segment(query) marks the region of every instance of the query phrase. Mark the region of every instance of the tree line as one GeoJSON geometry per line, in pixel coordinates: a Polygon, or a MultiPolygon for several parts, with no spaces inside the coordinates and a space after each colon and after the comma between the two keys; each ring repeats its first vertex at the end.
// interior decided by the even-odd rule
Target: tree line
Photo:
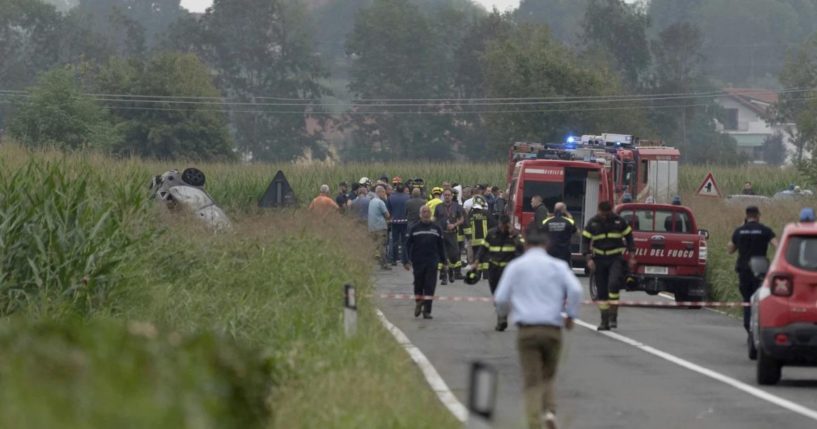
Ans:
{"type": "MultiPolygon", "coordinates": [[[[273,161],[327,157],[345,160],[456,159],[487,160],[501,158],[510,143],[522,140],[559,141],[569,134],[610,131],[661,139],[681,149],[686,162],[744,162],[733,139],[716,131],[713,119],[723,114],[713,100],[724,79],[708,56],[718,54],[710,39],[726,9],[755,11],[795,19],[797,24],[778,33],[764,26],[784,43],[806,34],[809,20],[778,11],[802,3],[811,12],[813,0],[782,0],[772,9],[760,3],[738,7],[726,0],[653,0],[646,5],[618,0],[524,0],[515,12],[486,11],[467,0],[339,0],[320,2],[289,0],[216,0],[204,14],[194,15],[180,7],[180,0],[48,0],[0,0],[0,127],[22,144],[76,149],[93,148],[124,156],[273,161]]],[[[817,42],[803,44],[785,67],[724,72],[744,82],[777,75],[784,86],[817,86],[800,66],[816,55],[817,42]]],[[[769,121],[804,123],[801,135],[804,151],[810,151],[817,134],[806,124],[808,104],[799,93],[797,100],[784,99],[769,121]]]]}

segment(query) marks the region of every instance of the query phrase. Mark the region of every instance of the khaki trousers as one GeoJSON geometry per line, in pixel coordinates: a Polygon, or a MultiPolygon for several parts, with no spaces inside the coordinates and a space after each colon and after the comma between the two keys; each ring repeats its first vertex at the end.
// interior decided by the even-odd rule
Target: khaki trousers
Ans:
{"type": "Polygon", "coordinates": [[[560,353],[562,338],[560,327],[542,326],[520,326],[518,331],[517,344],[524,382],[524,391],[528,424],[532,428],[541,428],[541,416],[545,410],[555,412],[554,377],[556,373],[560,353]]]}

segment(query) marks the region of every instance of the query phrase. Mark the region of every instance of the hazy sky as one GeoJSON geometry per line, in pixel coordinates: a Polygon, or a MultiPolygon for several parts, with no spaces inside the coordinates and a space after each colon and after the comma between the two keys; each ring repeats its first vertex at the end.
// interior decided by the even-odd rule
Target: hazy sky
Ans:
{"type": "MultiPolygon", "coordinates": [[[[488,10],[495,6],[502,11],[512,7],[514,8],[518,6],[520,0],[472,0],[478,3],[484,5],[488,10]]],[[[181,5],[193,12],[203,12],[212,2],[212,0],[181,0],[181,5]]]]}

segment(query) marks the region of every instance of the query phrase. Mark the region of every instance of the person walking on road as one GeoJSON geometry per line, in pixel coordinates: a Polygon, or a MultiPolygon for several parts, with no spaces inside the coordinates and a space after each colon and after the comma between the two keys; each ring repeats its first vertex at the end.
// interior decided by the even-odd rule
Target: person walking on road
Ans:
{"type": "MultiPolygon", "coordinates": [[[[778,243],[774,232],[760,222],[760,212],[757,206],[748,206],[745,211],[745,221],[743,225],[735,229],[730,242],[727,247],[729,254],[734,254],[737,250],[738,256],[735,267],[739,281],[739,289],[744,303],[750,302],[751,297],[761,284],[750,269],[749,262],[753,256],[766,257],[770,243],[776,248],[778,243]]],[[[751,314],[751,307],[743,307],[743,321],[744,327],[748,334],[751,314]]]]}
{"type": "Polygon", "coordinates": [[[350,206],[350,212],[358,219],[364,222],[368,222],[368,211],[371,200],[368,196],[368,189],[364,186],[360,186],[357,190],[357,197],[352,202],[350,206]]]}
{"type": "Polygon", "coordinates": [[[574,221],[567,211],[566,205],[561,201],[554,206],[554,214],[543,221],[541,230],[548,235],[548,243],[549,241],[548,253],[552,256],[562,260],[572,267],[570,246],[573,235],[576,233],[577,229],[574,221]]]}
{"type": "MultiPolygon", "coordinates": [[[[410,196],[405,191],[404,185],[399,181],[395,186],[395,191],[388,198],[388,202],[387,207],[391,215],[390,246],[390,263],[395,266],[400,259],[399,251],[405,252],[405,244],[407,228],[407,213],[406,206],[410,196]]],[[[399,179],[399,176],[394,179],[399,179]]]]}
{"type": "MultiPolygon", "coordinates": [[[[512,229],[510,224],[511,220],[509,215],[503,213],[500,217],[497,227],[489,231],[482,246],[478,251],[476,256],[476,262],[469,267],[469,271],[479,268],[487,277],[491,294],[494,295],[506,266],[514,259],[524,252],[523,239],[516,233],[512,229]]],[[[504,331],[507,327],[507,318],[498,315],[495,330],[504,331]]]]}
{"type": "Polygon", "coordinates": [[[411,198],[406,203],[406,216],[408,227],[408,229],[420,221],[420,208],[428,203],[423,196],[421,190],[415,187],[411,192],[411,198]]]}
{"type": "Polygon", "coordinates": [[[630,272],[633,272],[636,265],[635,250],[631,226],[612,211],[611,203],[604,201],[598,204],[598,214],[589,220],[582,233],[583,243],[587,265],[593,276],[597,289],[597,297],[598,305],[601,315],[601,323],[598,327],[599,332],[617,328],[618,305],[611,305],[608,300],[618,301],[621,287],[625,274],[625,265],[623,257],[625,251],[629,251],[630,272]]]}
{"type": "Polygon", "coordinates": [[[547,237],[535,228],[531,228],[525,238],[526,251],[522,256],[509,263],[502,276],[495,297],[497,311],[500,316],[506,317],[510,314],[511,319],[518,327],[517,345],[524,382],[524,392],[528,424],[531,429],[544,427],[556,428],[556,409],[554,389],[554,377],[557,370],[562,342],[562,328],[571,329],[580,309],[582,290],[579,282],[568,265],[546,253],[547,237]],[[561,315],[564,311],[566,318],[561,315]]]}
{"type": "Polygon", "coordinates": [[[462,266],[460,248],[457,240],[458,228],[464,221],[464,215],[462,207],[453,200],[453,196],[452,191],[448,190],[443,192],[443,203],[437,205],[434,214],[434,219],[443,231],[443,235],[445,248],[446,257],[440,267],[440,275],[441,285],[446,285],[455,281],[455,279],[463,279],[461,270],[462,266]],[[446,279],[446,271],[448,275],[446,279]]]}
{"type": "Polygon", "coordinates": [[[406,245],[406,250],[403,254],[403,263],[406,270],[413,270],[415,303],[414,316],[418,317],[422,312],[424,319],[432,319],[432,303],[436,287],[438,264],[445,259],[445,253],[443,241],[443,233],[440,227],[431,221],[431,210],[424,205],[419,208],[420,221],[409,229],[406,245]]]}
{"type": "Polygon", "coordinates": [[[386,205],[386,192],[384,186],[377,186],[376,191],[377,197],[370,201],[368,208],[368,227],[370,232],[373,236],[377,243],[378,247],[379,262],[382,269],[389,270],[392,268],[388,265],[387,256],[387,252],[388,238],[387,234],[388,228],[388,222],[391,217],[386,205]]]}
{"type": "Polygon", "coordinates": [[[317,197],[313,199],[308,208],[311,211],[322,214],[327,214],[331,212],[337,212],[339,208],[338,204],[329,196],[330,190],[329,186],[325,184],[320,186],[320,193],[317,197]]]}
{"type": "Polygon", "coordinates": [[[544,222],[549,216],[548,210],[543,203],[543,198],[539,195],[534,195],[531,199],[531,206],[534,210],[534,224],[538,229],[542,226],[544,222]]]}

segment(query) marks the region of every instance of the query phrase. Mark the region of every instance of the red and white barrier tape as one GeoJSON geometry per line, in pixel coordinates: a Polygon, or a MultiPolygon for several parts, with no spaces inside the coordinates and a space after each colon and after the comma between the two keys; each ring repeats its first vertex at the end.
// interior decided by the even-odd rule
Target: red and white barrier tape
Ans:
{"type": "MultiPolygon", "coordinates": [[[[684,302],[668,301],[664,301],[624,300],[616,301],[611,300],[606,302],[611,305],[616,305],[626,307],[687,307],[691,306],[702,307],[713,307],[730,308],[749,307],[749,303],[738,302],[682,301],[684,302]]],[[[465,302],[484,302],[493,303],[493,297],[473,296],[418,296],[411,294],[376,294],[380,299],[409,300],[413,301],[418,299],[440,301],[465,302]]],[[[586,305],[595,305],[600,303],[597,301],[585,300],[581,302],[586,305]]]]}

